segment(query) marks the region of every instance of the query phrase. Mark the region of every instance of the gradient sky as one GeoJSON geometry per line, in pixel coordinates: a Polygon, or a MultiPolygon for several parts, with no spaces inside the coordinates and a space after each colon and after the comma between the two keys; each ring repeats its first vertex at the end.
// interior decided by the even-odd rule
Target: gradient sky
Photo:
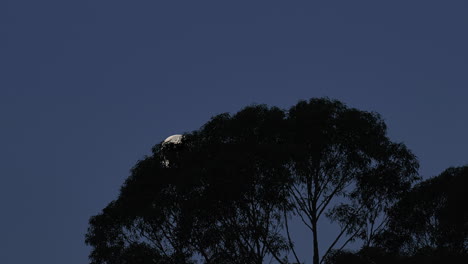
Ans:
{"type": "Polygon", "coordinates": [[[467,0],[453,1],[150,1],[41,1],[1,0],[0,8],[0,264],[33,263],[84,264],[90,249],[83,244],[88,219],[117,197],[119,189],[135,162],[150,153],[150,148],[170,135],[197,129],[214,115],[224,112],[235,112],[252,103],[264,103],[287,108],[302,99],[326,96],[344,101],[351,107],[379,112],[387,122],[391,138],[405,143],[420,159],[422,177],[437,176],[444,168],[468,164],[468,4],[467,0]]]}

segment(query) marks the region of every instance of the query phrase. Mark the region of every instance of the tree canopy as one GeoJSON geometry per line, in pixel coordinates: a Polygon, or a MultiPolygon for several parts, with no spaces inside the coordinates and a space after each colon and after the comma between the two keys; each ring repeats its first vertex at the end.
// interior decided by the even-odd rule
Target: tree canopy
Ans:
{"type": "Polygon", "coordinates": [[[314,264],[318,264],[336,249],[344,248],[351,241],[359,240],[370,247],[387,225],[388,219],[386,212],[408,191],[417,179],[418,161],[404,144],[391,141],[386,134],[386,125],[378,114],[350,108],[338,101],[321,98],[300,102],[287,110],[262,105],[248,106],[232,116],[226,113],[215,116],[198,130],[184,134],[180,144],[161,143],[153,147],[152,154],[137,163],[120,191],[119,197],[90,220],[86,243],[92,247],[90,258],[92,264],[157,263],[252,263],[259,264],[271,260],[280,264],[304,262],[296,253],[294,240],[288,228],[292,218],[298,218],[311,232],[310,241],[314,264]],[[340,232],[323,256],[319,255],[318,219],[326,217],[340,225],[340,232]]]}
{"type": "Polygon", "coordinates": [[[364,247],[359,252],[342,251],[334,251],[326,261],[331,264],[352,263],[437,263],[468,263],[468,206],[468,194],[466,190],[468,183],[468,166],[449,168],[439,175],[419,183],[413,187],[411,191],[406,194],[389,210],[389,222],[384,231],[380,233],[373,247],[364,247]]]}
{"type": "Polygon", "coordinates": [[[386,232],[381,239],[380,244],[389,250],[401,254],[418,254],[427,250],[448,251],[458,254],[468,254],[468,193],[466,189],[468,186],[468,166],[454,168],[449,168],[436,177],[431,178],[418,184],[396,204],[390,213],[390,221],[386,232]]]}

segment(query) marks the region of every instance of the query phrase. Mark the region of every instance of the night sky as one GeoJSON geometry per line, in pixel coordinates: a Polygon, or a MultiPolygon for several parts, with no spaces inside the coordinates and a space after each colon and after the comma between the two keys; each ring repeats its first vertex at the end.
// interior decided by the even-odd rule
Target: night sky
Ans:
{"type": "Polygon", "coordinates": [[[391,139],[405,143],[419,158],[421,165],[420,173],[425,178],[436,175],[451,166],[468,164],[468,1],[156,1],[63,1],[39,1],[1,0],[0,8],[0,264],[32,263],[85,264],[90,250],[83,242],[89,217],[96,214],[118,195],[119,188],[136,162],[149,154],[152,146],[170,135],[198,129],[214,115],[225,112],[233,113],[250,104],[261,103],[287,108],[299,100],[325,96],[343,101],[349,106],[381,113],[388,126],[391,139]]]}

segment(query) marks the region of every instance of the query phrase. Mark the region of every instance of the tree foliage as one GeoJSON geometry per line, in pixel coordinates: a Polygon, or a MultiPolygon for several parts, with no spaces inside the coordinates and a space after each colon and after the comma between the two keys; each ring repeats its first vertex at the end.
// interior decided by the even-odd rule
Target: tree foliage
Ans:
{"type": "Polygon", "coordinates": [[[391,211],[390,216],[390,222],[386,233],[381,236],[381,244],[389,250],[403,254],[416,254],[426,251],[448,251],[458,254],[468,254],[468,205],[468,193],[466,189],[468,186],[468,166],[463,167],[451,168],[446,170],[438,176],[420,183],[413,188],[412,191],[402,198],[391,211]]]}
{"type": "Polygon", "coordinates": [[[247,107],[233,115],[221,114],[214,117],[198,130],[185,134],[180,144],[162,143],[155,146],[151,155],[138,162],[122,187],[118,198],[91,219],[85,242],[93,247],[90,259],[93,264],[160,263],[220,263],[259,264],[271,260],[281,263],[301,262],[296,253],[288,222],[297,216],[312,232],[310,242],[314,249],[314,264],[319,263],[318,219],[328,217],[340,225],[341,231],[325,255],[353,240],[360,239],[369,247],[386,224],[385,213],[417,178],[418,164],[415,157],[403,144],[393,142],[386,136],[386,126],[378,114],[347,107],[342,102],[326,99],[312,99],[300,102],[287,111],[262,105],[247,107]]]}
{"type": "Polygon", "coordinates": [[[257,106],[246,108],[232,117],[226,114],[216,116],[199,130],[185,135],[182,144],[159,144],[153,148],[153,155],[139,162],[132,170],[132,174],[122,187],[119,198],[104,209],[103,213],[91,219],[86,242],[94,247],[91,257],[93,263],[119,263],[133,253],[133,248],[154,252],[153,263],[193,263],[198,259],[203,259],[205,263],[262,263],[266,255],[279,252],[288,249],[279,234],[283,209],[286,201],[285,192],[280,191],[289,179],[286,170],[279,160],[284,154],[277,146],[280,139],[279,126],[284,117],[284,113],[278,109],[257,106]]]}
{"type": "Polygon", "coordinates": [[[290,109],[288,119],[290,129],[289,144],[292,148],[290,168],[295,180],[290,189],[294,211],[311,231],[314,251],[314,264],[319,262],[318,220],[326,215],[333,221],[339,222],[341,231],[325,253],[325,257],[343,239],[341,247],[358,238],[364,240],[367,245],[371,244],[375,236],[385,224],[385,220],[378,222],[387,208],[391,206],[401,194],[408,190],[417,178],[418,163],[415,157],[403,144],[390,141],[386,134],[386,125],[378,114],[349,108],[340,102],[320,99],[313,99],[308,102],[302,101],[290,109]]]}
{"type": "Polygon", "coordinates": [[[468,195],[466,191],[468,184],[468,166],[454,168],[449,168],[438,176],[426,180],[414,186],[410,192],[405,195],[389,210],[389,222],[384,232],[379,233],[375,247],[364,247],[356,252],[341,250],[335,250],[326,259],[326,264],[357,263],[372,263],[381,264],[394,263],[398,264],[415,263],[432,263],[436,264],[453,263],[468,263],[468,206],[468,195]]]}

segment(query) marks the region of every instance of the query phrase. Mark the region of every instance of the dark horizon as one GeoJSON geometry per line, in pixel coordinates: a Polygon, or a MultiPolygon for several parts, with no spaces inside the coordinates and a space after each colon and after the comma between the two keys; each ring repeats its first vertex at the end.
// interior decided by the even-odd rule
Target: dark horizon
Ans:
{"type": "Polygon", "coordinates": [[[137,161],[150,154],[151,147],[171,135],[196,130],[213,116],[225,112],[235,113],[245,106],[255,103],[288,108],[302,99],[325,97],[341,100],[349,106],[381,114],[387,124],[390,139],[405,143],[417,156],[421,164],[420,173],[424,179],[438,175],[448,167],[468,165],[467,77],[468,68],[467,3],[459,0],[442,4],[438,1],[377,3],[372,1],[328,3],[284,3],[279,1],[222,3],[214,1],[202,3],[187,2],[181,3],[166,2],[130,3],[122,1],[82,1],[74,3],[59,1],[7,1],[0,2],[0,30],[2,34],[0,62],[1,175],[3,182],[0,192],[3,214],[0,263],[85,263],[91,250],[84,243],[88,220],[118,195],[120,187],[137,161]]]}

